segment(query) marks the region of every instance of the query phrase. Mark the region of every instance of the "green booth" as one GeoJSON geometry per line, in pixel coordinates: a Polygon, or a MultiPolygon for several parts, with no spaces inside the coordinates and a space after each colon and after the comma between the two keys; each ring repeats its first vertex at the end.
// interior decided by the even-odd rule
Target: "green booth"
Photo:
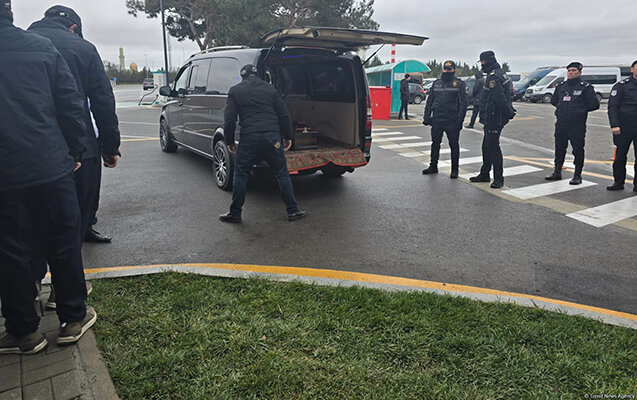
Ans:
{"type": "Polygon", "coordinates": [[[420,75],[431,71],[423,62],[415,60],[407,60],[399,62],[393,63],[367,68],[366,72],[370,86],[377,86],[392,87],[391,112],[397,113],[400,109],[401,104],[400,95],[400,82],[406,73],[420,75]]]}

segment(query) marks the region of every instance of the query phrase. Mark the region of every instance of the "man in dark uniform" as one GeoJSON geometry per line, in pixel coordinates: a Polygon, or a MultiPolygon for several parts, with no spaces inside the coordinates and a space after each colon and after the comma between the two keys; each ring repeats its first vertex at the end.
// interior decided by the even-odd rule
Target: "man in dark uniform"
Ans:
{"type": "Polygon", "coordinates": [[[481,97],[480,121],[484,126],[484,135],[482,145],[483,162],[479,175],[470,178],[471,182],[490,182],[490,171],[493,166],[494,178],[490,188],[500,188],[504,186],[503,167],[503,158],[499,142],[502,128],[516,115],[511,103],[512,93],[512,81],[501,68],[497,61],[493,51],[483,51],[480,56],[480,62],[482,66],[482,71],[487,75],[481,97]]]}
{"type": "Polygon", "coordinates": [[[475,76],[475,83],[472,90],[473,106],[472,114],[470,124],[465,127],[470,129],[473,128],[480,111],[480,96],[483,89],[484,83],[484,76],[481,71],[477,71],[474,76],[475,76]]]}
{"type": "Polygon", "coordinates": [[[410,96],[409,87],[409,83],[411,80],[410,74],[405,74],[405,76],[400,82],[400,89],[401,105],[398,117],[398,119],[402,119],[403,112],[404,110],[405,120],[409,120],[408,112],[409,94],[410,96]]]}
{"type": "Polygon", "coordinates": [[[101,181],[101,154],[105,168],[115,168],[119,159],[120,133],[118,127],[118,121],[115,111],[115,102],[111,85],[105,73],[102,61],[94,45],[83,39],[81,18],[72,8],[56,5],[46,11],[43,19],[34,23],[29,27],[29,31],[37,33],[50,39],[65,59],[74,76],[80,93],[85,100],[83,121],[86,127],[83,143],[86,148],[82,161],[83,167],[75,175],[76,184],[82,217],[82,236],[85,241],[103,243],[111,242],[111,238],[97,232],[92,228],[96,221],[95,213],[98,206],[101,181]],[[91,117],[91,111],[95,120],[99,133],[99,138],[94,129],[91,117]]]}
{"type": "Polygon", "coordinates": [[[587,82],[581,80],[582,63],[572,62],[567,67],[567,80],[556,87],[551,100],[551,104],[556,107],[555,144],[555,161],[553,173],[544,179],[553,181],[562,179],[562,169],[569,141],[573,150],[575,170],[572,180],[568,183],[575,186],[582,183],[581,175],[584,163],[584,153],[586,126],[587,117],[589,112],[599,109],[600,104],[592,85],[587,82]]]}
{"type": "Polygon", "coordinates": [[[458,178],[459,158],[459,137],[463,124],[467,108],[467,93],[466,84],[461,80],[455,77],[455,63],[450,60],[444,62],[442,76],[432,84],[426,103],[423,122],[424,125],[431,125],[431,133],[432,141],[430,166],[423,170],[421,174],[434,174],[438,172],[437,166],[443,133],[446,132],[451,152],[452,168],[450,177],[454,179],[458,178]]]}
{"type": "Polygon", "coordinates": [[[6,331],[0,334],[0,354],[33,354],[45,348],[48,341],[38,328],[40,319],[33,305],[37,292],[33,276],[32,265],[38,243],[43,243],[52,274],[53,285],[59,294],[57,312],[61,325],[57,342],[62,345],[76,342],[94,323],[97,317],[93,309],[85,306],[86,288],[81,254],[80,213],[72,172],[81,166],[80,160],[84,148],[80,137],[85,131],[82,99],[72,75],[64,59],[48,39],[13,27],[10,0],[0,0],[0,90],[4,95],[0,97],[0,180],[0,298],[6,331]]]}
{"type": "Polygon", "coordinates": [[[257,68],[249,63],[239,71],[243,81],[229,89],[225,113],[224,139],[229,151],[236,155],[233,186],[232,202],[228,213],[220,215],[219,219],[224,222],[240,223],[242,209],[245,199],[249,174],[255,162],[259,159],[264,159],[274,171],[286,209],[288,221],[294,221],[306,216],[306,212],[299,209],[294,194],[284,152],[290,149],[292,142],[291,121],[286,107],[278,92],[273,86],[257,77],[257,68]],[[235,131],[238,115],[241,128],[238,149],[235,144],[235,131]]]}
{"type": "Polygon", "coordinates": [[[613,136],[613,141],[618,150],[613,165],[614,184],[607,187],[608,190],[623,190],[626,176],[626,165],[628,152],[632,143],[636,158],[634,169],[633,188],[633,192],[637,192],[637,60],[632,63],[631,68],[632,76],[621,81],[613,86],[608,105],[608,114],[613,136]]]}

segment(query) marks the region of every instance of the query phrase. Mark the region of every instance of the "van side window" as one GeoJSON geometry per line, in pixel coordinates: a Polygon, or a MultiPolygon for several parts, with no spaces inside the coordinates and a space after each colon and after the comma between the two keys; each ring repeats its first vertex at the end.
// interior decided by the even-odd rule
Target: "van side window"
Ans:
{"type": "Polygon", "coordinates": [[[280,77],[279,88],[283,94],[289,95],[300,94],[302,95],[307,93],[306,84],[306,71],[304,66],[300,65],[284,65],[280,67],[280,77]]]}
{"type": "Polygon", "coordinates": [[[581,75],[581,79],[593,85],[609,85],[617,83],[617,76],[608,74],[609,75],[599,75],[581,75]]]}
{"type": "Polygon", "coordinates": [[[564,81],[564,78],[562,77],[560,77],[554,81],[549,87],[550,88],[556,88],[556,86],[564,81]]]}
{"type": "Polygon", "coordinates": [[[192,62],[191,73],[191,77],[190,82],[188,86],[188,94],[202,94],[206,93],[206,89],[207,81],[208,71],[210,67],[210,59],[204,59],[202,60],[197,60],[192,62]]]}
{"type": "Polygon", "coordinates": [[[188,66],[183,67],[176,79],[173,90],[179,95],[182,96],[186,95],[187,84],[190,73],[190,65],[186,65],[188,66]]]}
{"type": "Polygon", "coordinates": [[[207,80],[207,89],[206,93],[211,94],[227,94],[231,87],[241,82],[240,71],[241,67],[238,60],[234,58],[213,58],[207,80]]]}

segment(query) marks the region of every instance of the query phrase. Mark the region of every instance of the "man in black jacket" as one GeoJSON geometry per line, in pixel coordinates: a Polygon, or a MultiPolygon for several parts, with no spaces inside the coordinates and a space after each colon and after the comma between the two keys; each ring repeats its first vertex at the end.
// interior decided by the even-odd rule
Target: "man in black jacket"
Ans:
{"type": "Polygon", "coordinates": [[[424,175],[438,173],[437,163],[438,164],[440,148],[444,132],[446,132],[451,152],[451,159],[452,165],[450,178],[458,179],[459,157],[459,137],[463,124],[467,108],[467,93],[466,84],[461,80],[455,77],[455,63],[450,60],[444,62],[442,76],[432,84],[426,103],[423,122],[424,125],[431,125],[431,133],[432,141],[430,166],[422,171],[424,175]]]}
{"type": "MultiPolygon", "coordinates": [[[[609,190],[623,190],[626,176],[626,165],[628,152],[632,143],[636,158],[637,160],[637,59],[631,64],[631,70],[632,76],[621,81],[614,85],[612,89],[608,105],[608,114],[613,137],[613,141],[617,148],[617,152],[613,166],[614,183],[606,188],[609,190]]],[[[637,161],[634,168],[633,192],[637,192],[637,161]]]]}
{"type": "Polygon", "coordinates": [[[470,124],[465,127],[471,129],[472,129],[479,114],[480,110],[480,96],[483,89],[484,83],[484,76],[481,71],[477,71],[474,76],[475,78],[475,83],[473,87],[472,95],[473,101],[473,107],[471,119],[470,124]]]}
{"type": "Polygon", "coordinates": [[[411,80],[410,74],[405,74],[405,76],[400,82],[400,89],[401,105],[398,117],[398,119],[402,119],[403,112],[404,110],[405,119],[409,121],[408,110],[408,106],[410,93],[409,88],[409,83],[411,80]]]}
{"type": "Polygon", "coordinates": [[[555,157],[553,173],[544,179],[553,181],[562,179],[562,169],[569,141],[573,150],[575,170],[572,180],[568,183],[575,186],[582,183],[581,175],[584,162],[584,151],[587,116],[589,112],[599,109],[600,105],[592,85],[587,82],[581,80],[582,63],[572,62],[567,67],[567,80],[557,85],[551,99],[551,104],[556,107],[555,144],[555,157]]]}
{"type": "Polygon", "coordinates": [[[294,221],[304,217],[307,212],[299,210],[294,194],[284,152],[292,147],[291,121],[286,107],[278,92],[273,86],[257,77],[257,68],[249,63],[239,71],[243,81],[229,90],[225,112],[224,141],[230,152],[236,155],[233,186],[232,202],[228,213],[220,215],[219,219],[224,222],[240,223],[242,210],[245,199],[249,174],[255,162],[259,159],[264,159],[274,171],[286,209],[288,221],[294,221]],[[238,150],[235,144],[235,132],[238,115],[241,128],[238,150]]]}
{"type": "Polygon", "coordinates": [[[484,135],[482,145],[483,162],[479,175],[470,178],[471,182],[490,182],[490,171],[493,166],[494,178],[490,188],[502,188],[504,184],[503,169],[503,158],[499,142],[502,128],[516,115],[511,103],[512,93],[512,81],[501,68],[497,61],[493,51],[483,51],[480,56],[480,62],[482,66],[482,71],[487,75],[480,99],[480,121],[484,126],[484,135]]]}
{"type": "Polygon", "coordinates": [[[97,319],[94,309],[85,306],[86,290],[81,254],[80,214],[72,172],[81,166],[80,160],[84,148],[80,136],[85,132],[82,98],[67,64],[49,40],[13,26],[9,0],[0,0],[0,93],[0,172],[0,299],[7,332],[0,333],[0,354],[33,354],[45,348],[48,342],[38,328],[40,319],[32,305],[37,293],[32,270],[32,261],[36,252],[37,243],[44,243],[52,274],[53,285],[58,293],[57,315],[62,323],[57,341],[60,345],[76,342],[97,319]]]}
{"type": "Polygon", "coordinates": [[[83,120],[86,127],[83,143],[86,148],[82,161],[83,167],[75,175],[76,184],[82,217],[82,236],[85,241],[103,243],[110,242],[112,238],[100,234],[92,228],[96,221],[95,213],[98,207],[101,181],[101,169],[100,154],[106,168],[114,168],[117,164],[119,155],[120,135],[115,108],[115,102],[111,85],[105,73],[102,61],[94,45],[83,39],[81,19],[75,11],[67,7],[56,5],[47,10],[43,19],[34,23],[29,27],[29,31],[37,33],[50,39],[65,59],[74,76],[80,93],[84,99],[84,113],[83,120]],[[95,132],[91,119],[91,111],[98,129],[99,137],[95,132]]]}

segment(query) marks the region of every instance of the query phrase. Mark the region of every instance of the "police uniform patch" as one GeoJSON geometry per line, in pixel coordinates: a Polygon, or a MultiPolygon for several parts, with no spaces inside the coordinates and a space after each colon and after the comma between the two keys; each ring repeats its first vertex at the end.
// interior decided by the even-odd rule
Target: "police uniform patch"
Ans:
{"type": "Polygon", "coordinates": [[[276,148],[274,149],[279,149],[281,145],[280,142],[276,142],[274,146],[276,148]]]}
{"type": "Polygon", "coordinates": [[[491,80],[490,82],[489,80],[489,88],[495,88],[496,81],[495,80],[491,80]]]}
{"type": "Polygon", "coordinates": [[[454,80],[452,83],[453,88],[454,87],[457,87],[458,84],[457,81],[454,80]]]}
{"type": "Polygon", "coordinates": [[[617,90],[612,90],[611,92],[611,96],[616,96],[617,94],[617,90]]]}

